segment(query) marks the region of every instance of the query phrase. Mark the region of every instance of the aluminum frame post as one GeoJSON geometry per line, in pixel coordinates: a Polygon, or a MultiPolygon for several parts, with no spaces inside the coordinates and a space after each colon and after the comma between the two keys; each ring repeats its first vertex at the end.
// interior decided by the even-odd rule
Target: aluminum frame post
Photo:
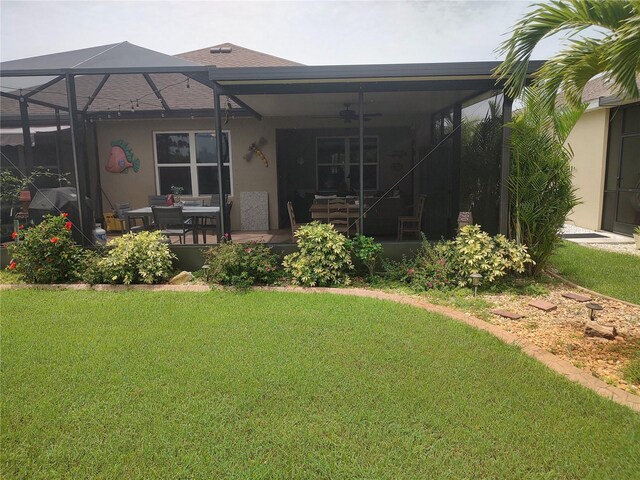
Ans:
{"type": "Polygon", "coordinates": [[[78,144],[78,133],[77,102],[74,75],[68,74],[66,76],[67,97],[69,112],[69,119],[72,148],[72,155],[74,167],[74,174],[76,185],[77,204],[79,215],[79,227],[82,234],[81,243],[84,247],[91,236],[91,232],[87,233],[87,225],[85,225],[84,210],[83,200],[86,196],[86,189],[84,183],[84,177],[81,173],[78,144]]]}
{"type": "Polygon", "coordinates": [[[359,100],[359,178],[360,182],[359,201],[359,228],[360,234],[364,235],[364,92],[360,91],[358,96],[359,100]]]}
{"type": "Polygon", "coordinates": [[[224,199],[223,164],[222,149],[222,118],[220,106],[220,95],[218,89],[217,84],[213,85],[215,120],[216,148],[218,163],[217,174],[218,178],[218,182],[220,210],[219,218],[220,224],[220,229],[223,236],[227,233],[227,229],[226,208],[226,203],[224,199]]]}

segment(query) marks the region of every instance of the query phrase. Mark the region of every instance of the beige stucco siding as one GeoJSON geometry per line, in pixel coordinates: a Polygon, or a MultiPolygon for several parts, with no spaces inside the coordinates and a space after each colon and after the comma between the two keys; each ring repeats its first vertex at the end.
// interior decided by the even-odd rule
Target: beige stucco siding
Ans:
{"type": "Polygon", "coordinates": [[[570,213],[568,220],[578,226],[591,229],[600,229],[602,216],[603,191],[604,187],[609,114],[607,109],[598,109],[584,113],[572,131],[567,141],[574,153],[572,164],[574,185],[582,202],[570,213]]]}
{"type": "MultiPolygon", "coordinates": [[[[151,120],[105,120],[97,122],[99,160],[101,185],[104,193],[111,203],[130,202],[134,208],[148,205],[147,195],[156,193],[157,186],[154,153],[154,132],[173,132],[201,130],[212,131],[214,124],[213,119],[155,119],[151,120]],[[125,140],[140,160],[141,166],[139,172],[109,173],[104,168],[108,159],[112,140],[125,140]]],[[[340,122],[329,119],[290,117],[265,117],[260,121],[250,117],[233,119],[222,128],[230,132],[232,191],[234,202],[231,218],[232,229],[240,230],[240,192],[267,191],[269,199],[269,222],[271,230],[278,228],[278,190],[276,152],[276,129],[330,129],[343,128],[340,122]],[[256,141],[262,136],[268,141],[262,150],[270,163],[267,169],[257,156],[248,161],[243,158],[250,144],[256,141]]],[[[370,128],[383,129],[387,127],[395,127],[427,124],[427,118],[414,118],[395,116],[388,116],[383,119],[377,119],[368,123],[365,135],[370,128]]],[[[380,189],[400,173],[390,171],[391,160],[380,157],[380,189]]],[[[103,197],[104,210],[109,211],[109,202],[103,197]]],[[[388,147],[398,150],[391,142],[388,147]]]]}

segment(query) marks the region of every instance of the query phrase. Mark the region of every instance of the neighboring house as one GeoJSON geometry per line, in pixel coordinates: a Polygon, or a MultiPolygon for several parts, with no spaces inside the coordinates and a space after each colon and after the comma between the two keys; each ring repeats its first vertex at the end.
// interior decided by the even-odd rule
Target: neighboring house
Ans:
{"type": "Polygon", "coordinates": [[[573,210],[568,219],[572,223],[581,227],[596,230],[603,230],[630,235],[634,226],[640,224],[640,99],[619,99],[603,78],[599,77],[589,82],[585,87],[583,98],[588,107],[572,131],[567,141],[574,153],[573,162],[574,183],[582,203],[573,210]]]}
{"type": "MultiPolygon", "coordinates": [[[[496,131],[486,133],[492,144],[477,155],[462,147],[463,140],[479,133],[466,130],[491,115],[510,115],[511,101],[503,101],[501,88],[491,75],[496,62],[386,65],[307,66],[228,43],[172,56],[124,43],[1,63],[0,72],[48,75],[49,83],[21,92],[2,93],[2,129],[29,124],[32,131],[61,123],[61,131],[36,133],[33,147],[2,147],[24,171],[40,165],[72,172],[74,167],[70,138],[63,124],[68,123],[66,74],[74,74],[78,110],[83,120],[80,181],[85,183],[97,217],[116,203],[129,202],[135,207],[147,206],[147,195],[169,193],[172,185],[183,187],[187,197],[209,198],[218,193],[214,98],[214,87],[221,97],[223,189],[235,199],[230,221],[233,230],[280,229],[288,227],[287,202],[292,202],[299,221],[309,221],[311,204],[317,195],[363,195],[367,211],[363,233],[395,239],[399,216],[410,214],[420,195],[427,195],[422,229],[431,239],[454,234],[459,211],[471,209],[475,221],[491,232],[507,230],[507,205],[504,176],[508,174],[508,150],[498,121],[496,131]],[[140,170],[126,174],[105,171],[114,142],[125,142],[140,162],[140,170]],[[364,110],[360,125],[360,104],[364,110]]],[[[533,62],[530,74],[541,64],[533,62]]]]}

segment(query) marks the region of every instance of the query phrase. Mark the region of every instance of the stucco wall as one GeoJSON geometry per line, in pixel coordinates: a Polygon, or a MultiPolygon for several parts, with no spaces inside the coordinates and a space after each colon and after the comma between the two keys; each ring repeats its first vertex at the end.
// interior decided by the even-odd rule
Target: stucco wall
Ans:
{"type": "Polygon", "coordinates": [[[601,228],[603,193],[605,177],[606,153],[608,133],[608,123],[609,113],[607,109],[599,109],[584,113],[572,131],[567,141],[574,154],[572,162],[574,185],[582,202],[569,214],[568,221],[578,226],[596,230],[601,228]]]}
{"type": "MultiPolygon", "coordinates": [[[[130,202],[134,208],[148,205],[147,196],[156,193],[156,173],[154,161],[153,131],[174,131],[213,130],[213,119],[155,119],[153,120],[104,120],[97,123],[100,178],[103,191],[111,203],[130,202]],[[140,172],[135,173],[131,171],[126,174],[105,172],[104,167],[109,157],[110,141],[122,139],[127,142],[141,162],[140,172]]],[[[240,228],[240,216],[239,193],[245,191],[267,191],[269,198],[270,229],[278,229],[278,191],[276,153],[276,129],[291,129],[332,128],[341,127],[334,120],[319,118],[266,117],[259,121],[253,118],[234,118],[222,129],[230,131],[231,150],[232,192],[234,199],[231,222],[234,230],[240,228]],[[269,165],[266,169],[261,160],[255,157],[250,161],[246,161],[243,157],[251,143],[256,141],[262,136],[268,141],[262,150],[269,161],[269,165]]],[[[405,126],[418,123],[427,123],[428,118],[413,118],[393,116],[388,116],[383,119],[377,119],[369,123],[366,127],[405,126]]],[[[104,210],[109,211],[109,202],[103,197],[104,210]]],[[[384,169],[380,168],[381,176],[384,169]]]]}

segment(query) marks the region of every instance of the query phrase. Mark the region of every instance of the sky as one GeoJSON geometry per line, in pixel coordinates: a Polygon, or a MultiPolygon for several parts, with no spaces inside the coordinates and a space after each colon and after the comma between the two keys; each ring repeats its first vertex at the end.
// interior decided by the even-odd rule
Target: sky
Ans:
{"type": "MultiPolygon", "coordinates": [[[[0,0],[0,60],[4,61],[124,41],[169,54],[175,54],[228,42],[309,65],[473,61],[499,60],[495,50],[517,20],[526,14],[531,2],[515,0],[494,1],[490,0],[455,1],[449,0],[415,2],[401,1],[263,1],[259,2],[187,1],[49,1],[43,2],[0,0]]],[[[561,39],[553,38],[542,42],[533,54],[536,59],[548,58],[561,47],[561,39]]]]}

